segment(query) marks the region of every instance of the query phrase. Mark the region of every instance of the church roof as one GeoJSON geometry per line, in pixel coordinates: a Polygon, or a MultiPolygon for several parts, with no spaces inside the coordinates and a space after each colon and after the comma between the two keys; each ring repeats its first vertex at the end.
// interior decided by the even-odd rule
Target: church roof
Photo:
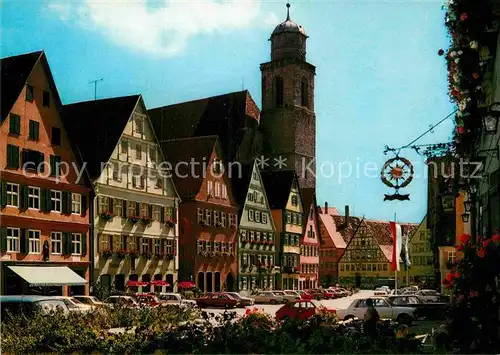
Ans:
{"type": "Polygon", "coordinates": [[[159,141],[175,139],[214,135],[218,135],[220,144],[226,161],[233,160],[234,155],[243,139],[246,127],[252,128],[257,127],[260,117],[260,111],[248,91],[244,90],[206,98],[160,107],[147,110],[159,141]]]}
{"type": "Polygon", "coordinates": [[[251,164],[240,165],[238,164],[231,164],[228,168],[228,175],[229,173],[232,189],[232,193],[236,203],[239,208],[239,217],[241,217],[248,192],[250,183],[252,176],[254,165],[253,161],[251,164]]]}
{"type": "Polygon", "coordinates": [[[186,138],[164,141],[160,144],[165,160],[172,165],[174,173],[172,175],[173,180],[177,190],[182,200],[187,200],[193,198],[199,192],[207,172],[203,170],[209,164],[212,153],[216,147],[218,138],[215,134],[211,136],[186,138]],[[177,173],[175,168],[179,162],[191,162],[193,158],[197,164],[187,165],[184,170],[180,165],[177,173]],[[206,165],[201,163],[206,162],[206,165]]]}
{"type": "Polygon", "coordinates": [[[307,35],[303,27],[290,19],[289,11],[290,5],[291,4],[287,3],[287,17],[285,21],[277,25],[274,30],[272,34],[272,36],[283,33],[300,33],[304,35],[304,36],[308,36],[307,35]]]}

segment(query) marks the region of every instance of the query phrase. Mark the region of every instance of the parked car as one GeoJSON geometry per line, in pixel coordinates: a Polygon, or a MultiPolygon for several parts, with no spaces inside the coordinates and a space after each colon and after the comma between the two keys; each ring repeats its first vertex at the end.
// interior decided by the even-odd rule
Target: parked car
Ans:
{"type": "Polygon", "coordinates": [[[249,306],[253,306],[255,302],[253,298],[247,297],[245,297],[236,292],[224,292],[228,294],[239,301],[239,306],[244,307],[249,306]]]}
{"type": "Polygon", "coordinates": [[[0,306],[2,319],[5,319],[5,315],[8,313],[15,316],[20,315],[30,316],[39,311],[46,313],[53,311],[60,310],[65,314],[69,314],[69,310],[65,303],[59,298],[52,296],[26,295],[13,295],[11,296],[0,296],[0,306]]]}
{"type": "Polygon", "coordinates": [[[309,289],[311,290],[306,290],[306,292],[312,295],[314,299],[319,300],[323,299],[324,297],[324,291],[321,289],[309,289]]]}
{"type": "Polygon", "coordinates": [[[330,292],[334,293],[336,297],[335,298],[345,297],[350,295],[350,293],[346,290],[342,288],[335,287],[331,287],[327,290],[330,292]]]}
{"type": "Polygon", "coordinates": [[[298,300],[302,299],[301,298],[297,293],[292,293],[292,294],[284,292],[285,291],[273,291],[274,294],[278,296],[281,296],[286,302],[290,302],[298,300]]]}
{"type": "Polygon", "coordinates": [[[274,292],[270,291],[263,291],[253,296],[254,299],[256,304],[277,304],[286,302],[284,298],[282,296],[276,295],[274,292]]]}
{"type": "Polygon", "coordinates": [[[304,290],[297,290],[299,291],[295,291],[301,296],[301,299],[306,300],[312,300],[314,298],[313,295],[310,294],[304,290]]]}
{"type": "Polygon", "coordinates": [[[211,307],[216,308],[234,308],[239,305],[239,301],[234,298],[228,294],[224,293],[215,293],[201,297],[196,300],[196,304],[201,308],[211,307]]]}
{"type": "MultiPolygon", "coordinates": [[[[378,312],[381,319],[392,319],[404,324],[410,325],[415,317],[415,308],[410,307],[394,306],[387,301],[384,297],[374,297],[372,298],[375,307],[378,312]]],[[[344,310],[337,310],[338,319],[346,320],[357,317],[358,319],[363,319],[368,307],[366,303],[367,298],[353,300],[348,308],[344,310]]]]}
{"type": "Polygon", "coordinates": [[[84,304],[95,307],[101,307],[106,305],[96,297],[94,296],[85,296],[79,295],[77,296],[73,296],[73,298],[79,301],[84,304]]]}
{"type": "Polygon", "coordinates": [[[384,287],[380,287],[375,289],[374,294],[376,296],[386,296],[390,294],[392,294],[391,293],[390,289],[384,287]]]}
{"type": "Polygon", "coordinates": [[[434,290],[433,290],[423,289],[425,290],[420,290],[414,293],[417,297],[418,296],[426,302],[439,302],[442,298],[441,299],[441,294],[434,290]]]}
{"type": "Polygon", "coordinates": [[[317,311],[321,309],[332,313],[336,313],[336,310],[326,308],[317,301],[313,300],[299,300],[297,301],[290,302],[280,308],[276,313],[276,319],[280,321],[288,319],[292,320],[303,320],[307,319],[316,314],[317,311]]]}
{"type": "Polygon", "coordinates": [[[54,296],[59,299],[60,299],[65,303],[67,307],[70,312],[88,312],[92,310],[92,306],[88,305],[85,304],[76,299],[77,298],[66,296],[54,296]]]}
{"type": "Polygon", "coordinates": [[[424,318],[428,320],[437,320],[444,319],[446,310],[448,306],[448,303],[426,302],[418,296],[412,295],[391,295],[386,298],[389,303],[394,306],[402,306],[416,308],[415,315],[416,319],[424,318]]]}
{"type": "Polygon", "coordinates": [[[159,300],[165,304],[175,304],[183,306],[187,306],[189,305],[193,306],[196,305],[196,301],[192,300],[186,299],[184,295],[176,293],[159,293],[158,296],[159,300]]]}
{"type": "Polygon", "coordinates": [[[296,297],[298,296],[300,300],[301,296],[301,295],[298,290],[284,290],[283,292],[287,295],[296,296],[296,297]]]}
{"type": "Polygon", "coordinates": [[[339,296],[337,292],[333,290],[330,290],[326,289],[324,290],[323,291],[323,299],[334,299],[339,298],[339,296]]]}
{"type": "Polygon", "coordinates": [[[132,297],[131,296],[127,296],[115,295],[116,296],[111,296],[107,298],[104,302],[106,305],[113,307],[116,305],[119,305],[123,307],[137,308],[139,305],[136,300],[132,297]]]}

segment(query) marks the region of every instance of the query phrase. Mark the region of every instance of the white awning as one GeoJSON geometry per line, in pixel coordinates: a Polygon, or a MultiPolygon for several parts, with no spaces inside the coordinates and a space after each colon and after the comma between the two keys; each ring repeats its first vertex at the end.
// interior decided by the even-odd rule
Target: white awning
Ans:
{"type": "Polygon", "coordinates": [[[72,270],[66,266],[9,266],[7,267],[25,280],[32,286],[62,286],[66,285],[70,286],[85,285],[87,281],[72,270]]]}

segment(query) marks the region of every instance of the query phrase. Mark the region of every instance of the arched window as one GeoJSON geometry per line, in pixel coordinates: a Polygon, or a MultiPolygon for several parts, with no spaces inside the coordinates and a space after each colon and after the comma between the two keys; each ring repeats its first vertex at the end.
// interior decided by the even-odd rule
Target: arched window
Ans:
{"type": "Polygon", "coordinates": [[[275,78],[275,96],[276,100],[275,100],[277,108],[283,106],[283,78],[278,76],[276,77],[275,78]]]}
{"type": "Polygon", "coordinates": [[[308,83],[306,78],[304,76],[301,81],[301,106],[308,107],[309,105],[309,104],[308,83]]]}

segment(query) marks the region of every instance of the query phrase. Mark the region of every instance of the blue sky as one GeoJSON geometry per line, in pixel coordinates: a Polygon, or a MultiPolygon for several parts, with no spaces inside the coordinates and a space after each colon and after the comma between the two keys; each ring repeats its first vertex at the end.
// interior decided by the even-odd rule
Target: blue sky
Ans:
{"type": "MultiPolygon", "coordinates": [[[[406,202],[383,202],[383,194],[392,192],[379,181],[379,169],[391,155],[383,156],[384,145],[401,147],[454,110],[446,94],[447,84],[445,62],[436,52],[447,45],[441,2],[379,1],[347,1],[292,1],[291,18],[303,26],[308,34],[307,60],[317,67],[315,86],[315,102],[317,121],[317,144],[318,172],[318,203],[326,201],[342,210],[344,205],[350,205],[355,214],[378,219],[392,219],[397,212],[397,220],[419,222],[425,214],[427,196],[424,159],[411,151],[401,153],[413,162],[417,176],[403,193],[410,193],[411,200],[406,202]],[[352,174],[347,178],[348,165],[352,167],[352,174]]],[[[57,85],[64,103],[93,99],[94,91],[89,81],[104,77],[97,90],[99,98],[142,93],[149,108],[248,88],[259,107],[261,97],[259,64],[270,59],[269,36],[275,25],[284,20],[286,15],[285,2],[151,1],[4,1],[2,8],[1,57],[43,49],[46,53],[57,85]]],[[[453,125],[449,119],[419,143],[445,142],[449,140],[453,125]]]]}

